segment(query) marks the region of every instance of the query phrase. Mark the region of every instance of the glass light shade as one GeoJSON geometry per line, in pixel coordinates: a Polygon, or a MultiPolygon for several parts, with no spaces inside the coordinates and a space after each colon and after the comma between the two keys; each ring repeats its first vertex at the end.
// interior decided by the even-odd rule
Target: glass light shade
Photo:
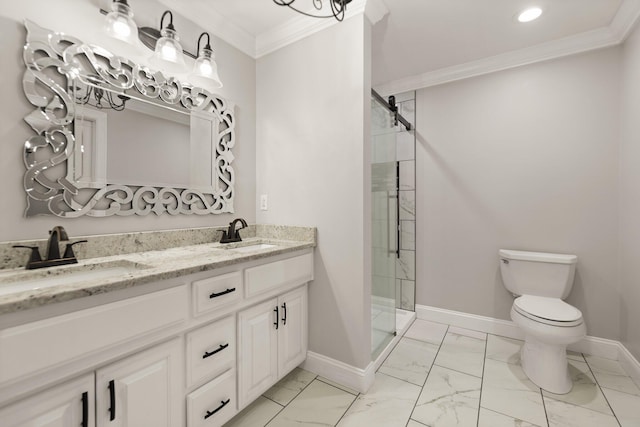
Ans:
{"type": "Polygon", "coordinates": [[[133,14],[128,4],[120,2],[113,2],[111,7],[112,11],[107,14],[105,22],[105,30],[108,35],[114,38],[125,42],[134,46],[138,43],[138,30],[137,26],[133,20],[133,14]]]}
{"type": "Polygon", "coordinates": [[[192,80],[196,83],[204,85],[216,89],[221,88],[223,85],[220,80],[217,67],[212,50],[207,48],[202,48],[194,64],[194,67],[192,75],[192,80]]]}
{"type": "Polygon", "coordinates": [[[166,28],[161,31],[161,38],[157,40],[154,54],[151,59],[152,63],[157,66],[170,72],[182,72],[186,68],[184,60],[183,49],[179,42],[179,39],[175,31],[169,28],[166,28]]]}

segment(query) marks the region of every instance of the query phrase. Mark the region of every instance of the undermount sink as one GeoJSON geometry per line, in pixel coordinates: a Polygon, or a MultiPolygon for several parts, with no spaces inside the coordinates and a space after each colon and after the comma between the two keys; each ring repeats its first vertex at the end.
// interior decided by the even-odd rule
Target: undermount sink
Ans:
{"type": "Polygon", "coordinates": [[[118,261],[90,264],[77,264],[38,270],[0,273],[0,296],[20,292],[51,287],[59,285],[68,284],[93,280],[102,280],[131,273],[145,269],[150,267],[143,264],[122,260],[118,261]]]}
{"type": "Polygon", "coordinates": [[[231,247],[224,247],[225,249],[232,250],[235,252],[239,252],[244,253],[253,252],[262,250],[269,249],[276,247],[276,244],[260,243],[254,243],[252,244],[250,243],[245,245],[235,245],[231,247]]]}

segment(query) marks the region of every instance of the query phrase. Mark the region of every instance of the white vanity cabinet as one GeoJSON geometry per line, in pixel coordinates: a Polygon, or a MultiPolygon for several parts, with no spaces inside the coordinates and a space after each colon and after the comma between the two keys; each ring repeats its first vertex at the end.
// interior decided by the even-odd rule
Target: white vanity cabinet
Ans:
{"type": "Polygon", "coordinates": [[[56,386],[0,410],[0,426],[5,427],[128,427],[138,426],[171,427],[182,425],[181,396],[181,368],[182,364],[180,340],[176,339],[125,358],[105,367],[64,384],[56,386]]]}
{"type": "Polygon", "coordinates": [[[182,383],[182,368],[183,364],[181,343],[179,339],[175,339],[121,360],[98,370],[96,374],[96,399],[97,427],[129,427],[138,426],[171,427],[182,425],[181,417],[182,383]]]}
{"type": "Polygon", "coordinates": [[[305,359],[307,350],[307,287],[313,276],[312,250],[228,265],[216,271],[200,272],[78,301],[70,310],[63,307],[43,307],[43,315],[27,313],[30,320],[19,322],[7,317],[0,318],[0,427],[220,427],[305,359]]]}
{"type": "Polygon", "coordinates": [[[239,410],[251,402],[304,360],[306,356],[307,346],[307,285],[240,312],[238,316],[239,344],[238,378],[239,388],[239,410]]]}
{"type": "Polygon", "coordinates": [[[0,426],[5,427],[66,427],[70,426],[85,427],[95,427],[95,396],[94,391],[95,385],[94,374],[91,373],[34,395],[10,406],[0,409],[0,426]]]}

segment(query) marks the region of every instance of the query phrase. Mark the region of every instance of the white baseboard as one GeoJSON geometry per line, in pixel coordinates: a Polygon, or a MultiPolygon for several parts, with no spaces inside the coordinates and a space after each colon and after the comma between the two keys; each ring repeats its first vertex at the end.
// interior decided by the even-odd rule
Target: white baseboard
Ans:
{"type": "MultiPolygon", "coordinates": [[[[515,323],[510,321],[438,308],[434,307],[416,304],[416,310],[417,318],[445,324],[520,340],[524,340],[524,335],[515,323]]],[[[587,336],[582,340],[568,347],[571,350],[587,354],[616,360],[620,360],[620,348],[623,348],[631,359],[637,364],[639,364],[620,342],[591,336],[587,336]]],[[[634,364],[629,362],[630,365],[634,364]]]]}
{"type": "Polygon", "coordinates": [[[622,343],[619,343],[619,353],[618,360],[627,374],[632,377],[637,386],[640,388],[640,363],[629,351],[622,343]]]}
{"type": "Polygon", "coordinates": [[[301,366],[301,368],[321,376],[362,393],[366,393],[373,384],[375,377],[375,367],[374,362],[370,362],[365,369],[361,369],[323,355],[314,352],[308,351],[306,360],[301,366]]]}
{"type": "Polygon", "coordinates": [[[415,304],[416,314],[418,319],[431,321],[450,325],[481,332],[489,333],[514,339],[524,340],[524,334],[520,330],[513,322],[499,319],[449,310],[423,305],[415,304]]]}
{"type": "Polygon", "coordinates": [[[321,376],[362,393],[366,393],[373,384],[376,371],[409,328],[415,319],[416,315],[412,312],[401,311],[401,315],[405,317],[400,329],[396,330],[396,335],[392,340],[385,348],[383,352],[363,370],[320,354],[309,351],[307,353],[307,358],[301,366],[301,368],[321,376]]]}

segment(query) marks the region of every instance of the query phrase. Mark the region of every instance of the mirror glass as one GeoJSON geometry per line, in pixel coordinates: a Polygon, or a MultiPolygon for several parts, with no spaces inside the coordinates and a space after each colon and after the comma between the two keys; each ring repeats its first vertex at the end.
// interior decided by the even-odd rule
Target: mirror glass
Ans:
{"type": "Polygon", "coordinates": [[[27,41],[24,58],[27,71],[23,82],[27,99],[37,108],[25,119],[37,133],[25,145],[24,155],[27,172],[24,177],[28,204],[26,215],[51,214],[66,217],[85,215],[97,216],[171,213],[201,214],[233,212],[234,177],[232,148],[234,144],[234,108],[222,98],[116,56],[101,48],[87,45],[72,37],[50,31],[27,21],[27,41]]]}
{"type": "Polygon", "coordinates": [[[71,179],[82,186],[97,188],[108,183],[124,185],[153,186],[207,189],[213,188],[215,149],[210,142],[216,138],[212,135],[218,124],[213,114],[205,112],[190,112],[184,109],[172,108],[130,98],[123,103],[124,109],[118,110],[108,107],[108,101],[103,101],[96,107],[94,98],[85,104],[77,100],[74,128],[75,147],[71,179]]]}

